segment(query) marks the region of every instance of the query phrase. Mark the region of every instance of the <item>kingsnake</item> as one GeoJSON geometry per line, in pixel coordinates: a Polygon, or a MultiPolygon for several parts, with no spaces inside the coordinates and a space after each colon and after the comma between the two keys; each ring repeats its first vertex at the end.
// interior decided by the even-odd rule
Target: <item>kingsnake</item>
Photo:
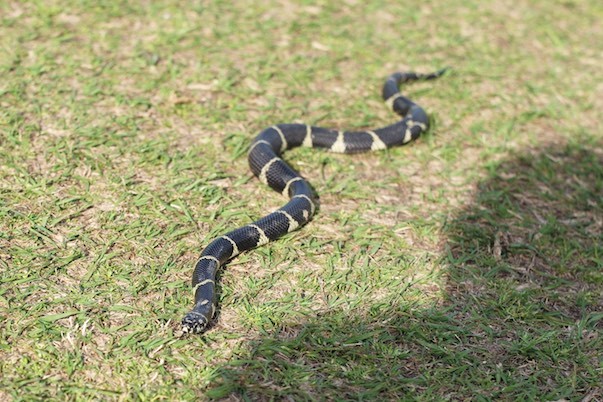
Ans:
{"type": "Polygon", "coordinates": [[[404,119],[393,124],[371,131],[340,131],[300,124],[278,124],[263,130],[251,143],[248,154],[248,161],[253,174],[273,189],[290,198],[289,202],[278,210],[252,223],[232,231],[215,239],[202,251],[193,273],[192,286],[194,290],[195,304],[192,310],[182,319],[182,329],[184,333],[200,333],[204,331],[216,311],[215,288],[215,279],[217,271],[223,264],[242,252],[265,244],[305,225],[312,217],[315,211],[316,200],[309,183],[280,158],[281,153],[289,149],[300,146],[325,148],[332,152],[343,153],[355,153],[379,150],[408,143],[417,138],[428,129],[429,121],[427,114],[421,107],[399,93],[400,84],[408,81],[433,79],[442,75],[446,68],[430,74],[417,74],[412,72],[394,73],[386,79],[381,95],[387,104],[404,119]]]}

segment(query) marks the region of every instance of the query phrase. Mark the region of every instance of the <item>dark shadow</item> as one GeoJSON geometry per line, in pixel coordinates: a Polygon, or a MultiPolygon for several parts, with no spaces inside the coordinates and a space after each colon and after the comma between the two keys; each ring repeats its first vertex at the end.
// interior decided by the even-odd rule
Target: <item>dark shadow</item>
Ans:
{"type": "MultiPolygon", "coordinates": [[[[601,294],[603,279],[603,147],[594,143],[587,145],[563,145],[528,151],[492,169],[492,177],[480,185],[474,205],[460,212],[454,221],[447,225],[446,230],[449,240],[448,255],[450,279],[448,294],[458,302],[474,303],[482,297],[490,299],[510,292],[526,301],[525,306],[537,309],[539,314],[552,319],[555,315],[571,324],[587,315],[602,311],[601,294]]],[[[501,314],[513,318],[506,309],[491,314],[501,314]]],[[[522,314],[538,314],[526,311],[522,314]]]]}
{"type": "Polygon", "coordinates": [[[418,309],[402,304],[369,306],[364,313],[344,315],[340,310],[309,318],[306,323],[283,327],[248,343],[248,348],[216,370],[214,381],[207,391],[209,397],[256,400],[560,400],[596,399],[603,396],[598,388],[603,340],[601,334],[603,273],[603,145],[594,142],[582,145],[552,145],[539,150],[530,150],[493,166],[487,179],[480,183],[473,203],[457,213],[443,225],[446,244],[443,248],[441,263],[447,272],[443,302],[418,309]]]}

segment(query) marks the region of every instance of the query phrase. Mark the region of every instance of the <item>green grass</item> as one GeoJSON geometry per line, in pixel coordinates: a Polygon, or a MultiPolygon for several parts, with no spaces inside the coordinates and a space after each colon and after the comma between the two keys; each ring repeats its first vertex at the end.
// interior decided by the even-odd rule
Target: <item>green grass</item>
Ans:
{"type": "Polygon", "coordinates": [[[0,400],[183,400],[221,398],[236,400],[601,400],[603,370],[603,135],[600,128],[603,7],[596,0],[391,3],[379,1],[315,2],[153,2],[49,0],[0,2],[0,400]],[[322,200],[317,216],[308,226],[258,250],[237,257],[219,274],[220,310],[215,326],[203,336],[181,337],[178,322],[193,304],[189,280],[198,253],[211,239],[279,207],[285,201],[257,181],[248,170],[245,154],[252,137],[267,125],[297,121],[339,128],[373,128],[395,121],[379,98],[383,77],[402,68],[425,72],[450,65],[454,70],[439,80],[405,87],[403,91],[427,109],[433,120],[431,131],[412,146],[352,157],[305,149],[292,150],[284,157],[311,182],[322,200]]]}

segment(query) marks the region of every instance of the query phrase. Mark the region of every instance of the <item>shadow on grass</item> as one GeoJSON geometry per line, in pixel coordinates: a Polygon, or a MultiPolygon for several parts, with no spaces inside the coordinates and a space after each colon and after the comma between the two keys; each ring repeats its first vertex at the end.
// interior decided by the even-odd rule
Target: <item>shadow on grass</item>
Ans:
{"type": "Polygon", "coordinates": [[[442,227],[446,242],[440,263],[447,269],[444,301],[428,308],[414,309],[404,305],[371,306],[359,317],[338,310],[314,317],[302,325],[281,328],[278,332],[248,342],[247,349],[218,369],[207,396],[250,399],[377,400],[422,399],[521,400],[596,399],[603,396],[599,386],[603,340],[601,335],[603,266],[603,147],[593,142],[589,145],[557,145],[525,152],[493,167],[489,178],[480,183],[474,202],[459,212],[442,227]]]}

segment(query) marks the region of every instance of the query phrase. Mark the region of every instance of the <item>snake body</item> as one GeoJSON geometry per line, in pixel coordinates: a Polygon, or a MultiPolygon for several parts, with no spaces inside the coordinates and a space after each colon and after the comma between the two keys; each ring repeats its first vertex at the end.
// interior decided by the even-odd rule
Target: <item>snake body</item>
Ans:
{"type": "Polygon", "coordinates": [[[313,217],[316,207],[316,198],[308,182],[279,157],[286,150],[301,146],[324,148],[332,152],[341,153],[355,153],[380,150],[391,147],[406,144],[418,138],[429,127],[429,120],[426,113],[421,107],[402,95],[399,91],[400,84],[408,81],[433,79],[442,75],[446,69],[429,74],[418,74],[411,72],[395,73],[387,78],[382,91],[382,96],[386,103],[403,118],[396,123],[371,131],[341,131],[301,124],[279,124],[265,129],[251,143],[248,154],[248,160],[251,170],[261,181],[289,198],[289,202],[279,209],[252,223],[232,231],[215,239],[202,251],[193,273],[192,282],[195,297],[194,308],[182,319],[182,328],[185,333],[202,333],[216,312],[215,287],[215,279],[217,271],[223,264],[242,252],[265,244],[306,224],[313,217]]]}

